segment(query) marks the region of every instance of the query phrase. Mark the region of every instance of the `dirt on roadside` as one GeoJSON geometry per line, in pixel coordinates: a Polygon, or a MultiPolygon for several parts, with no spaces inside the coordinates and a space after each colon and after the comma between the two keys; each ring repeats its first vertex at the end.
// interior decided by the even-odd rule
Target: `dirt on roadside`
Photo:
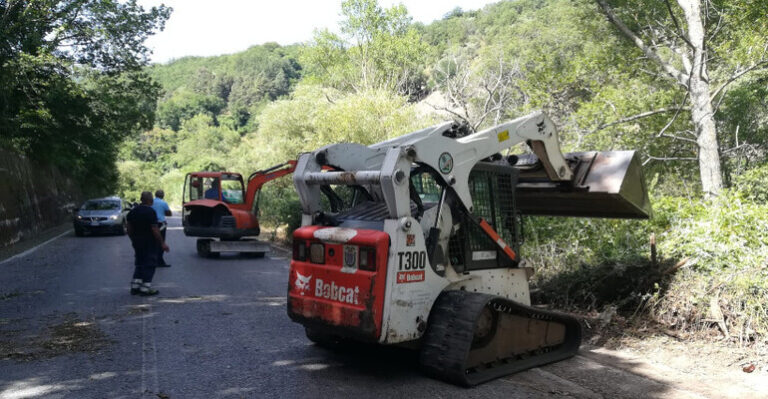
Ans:
{"type": "Polygon", "coordinates": [[[30,361],[54,357],[64,354],[78,352],[93,353],[98,351],[110,343],[106,336],[99,328],[96,322],[80,319],[73,313],[69,313],[62,316],[55,316],[42,327],[36,329],[24,325],[28,324],[26,320],[0,320],[0,359],[13,359],[19,361],[30,361]]]}
{"type": "Polygon", "coordinates": [[[677,380],[694,388],[698,385],[707,397],[743,397],[745,391],[749,393],[747,397],[768,397],[768,348],[754,343],[744,345],[728,340],[715,328],[702,330],[698,333],[683,333],[646,319],[631,320],[619,314],[606,315],[605,312],[578,315],[583,321],[583,347],[595,348],[622,353],[664,370],[671,380],[677,380]]]}

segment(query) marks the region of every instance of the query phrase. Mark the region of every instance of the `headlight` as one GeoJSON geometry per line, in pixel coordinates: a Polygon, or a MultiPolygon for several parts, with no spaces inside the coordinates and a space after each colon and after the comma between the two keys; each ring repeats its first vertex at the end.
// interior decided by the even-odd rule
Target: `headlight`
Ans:
{"type": "Polygon", "coordinates": [[[115,220],[119,217],[116,215],[110,215],[109,218],[111,220],[115,220]]]}
{"type": "Polygon", "coordinates": [[[84,218],[80,215],[76,215],[78,216],[76,217],[78,220],[82,220],[84,218]]]}

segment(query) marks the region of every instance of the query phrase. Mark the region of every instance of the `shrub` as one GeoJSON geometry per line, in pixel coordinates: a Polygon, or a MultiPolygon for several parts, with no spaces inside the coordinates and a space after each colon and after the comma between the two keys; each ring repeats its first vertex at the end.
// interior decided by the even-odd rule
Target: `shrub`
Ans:
{"type": "Polygon", "coordinates": [[[735,190],[725,190],[719,198],[707,200],[678,197],[653,197],[654,217],[647,221],[602,220],[536,217],[527,219],[525,231],[528,241],[522,248],[523,254],[538,271],[531,282],[538,293],[534,298],[565,307],[598,310],[609,303],[628,310],[644,309],[657,319],[674,328],[693,330],[715,326],[717,320],[722,321],[731,337],[739,337],[744,342],[754,341],[765,342],[768,337],[768,230],[768,205],[755,201],[754,191],[748,194],[735,190]],[[649,238],[652,233],[656,235],[658,258],[656,265],[651,262],[649,238]]]}

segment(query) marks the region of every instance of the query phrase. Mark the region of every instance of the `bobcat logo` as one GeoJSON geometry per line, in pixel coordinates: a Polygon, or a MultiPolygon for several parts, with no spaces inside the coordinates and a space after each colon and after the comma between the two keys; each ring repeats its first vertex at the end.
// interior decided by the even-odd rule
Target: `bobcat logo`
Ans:
{"type": "Polygon", "coordinates": [[[310,281],[312,277],[311,275],[307,276],[304,276],[297,272],[296,273],[297,277],[295,281],[295,285],[296,289],[301,290],[301,295],[304,295],[304,292],[309,290],[310,288],[310,281]]]}

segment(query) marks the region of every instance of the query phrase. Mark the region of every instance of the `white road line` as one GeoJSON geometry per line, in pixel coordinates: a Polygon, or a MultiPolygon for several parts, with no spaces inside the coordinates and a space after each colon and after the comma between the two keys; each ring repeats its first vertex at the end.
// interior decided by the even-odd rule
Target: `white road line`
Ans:
{"type": "Polygon", "coordinates": [[[1,265],[17,258],[23,257],[32,253],[40,248],[57,239],[71,232],[71,230],[66,231],[46,241],[19,254],[13,256],[4,260],[0,261],[0,265],[1,265]]]}
{"type": "Polygon", "coordinates": [[[152,320],[147,320],[154,317],[151,304],[146,304],[148,310],[142,318],[142,355],[140,396],[146,396],[155,397],[159,392],[159,385],[157,369],[157,359],[156,340],[152,320]],[[148,360],[147,351],[152,351],[151,356],[148,360]],[[148,388],[148,382],[152,386],[148,388]],[[146,380],[150,377],[151,381],[146,380]],[[147,375],[149,372],[150,376],[147,375]]]}
{"type": "Polygon", "coordinates": [[[147,315],[142,315],[142,328],[141,353],[142,360],[141,361],[141,368],[140,391],[140,396],[144,395],[146,391],[146,351],[145,347],[146,343],[146,321],[147,315]]]}
{"type": "MultiPolygon", "coordinates": [[[[155,329],[154,323],[152,323],[151,328],[151,338],[153,361],[152,367],[153,387],[153,392],[156,396],[160,393],[159,388],[158,369],[157,352],[155,329]]],[[[152,309],[151,304],[149,309],[152,309]]]]}

